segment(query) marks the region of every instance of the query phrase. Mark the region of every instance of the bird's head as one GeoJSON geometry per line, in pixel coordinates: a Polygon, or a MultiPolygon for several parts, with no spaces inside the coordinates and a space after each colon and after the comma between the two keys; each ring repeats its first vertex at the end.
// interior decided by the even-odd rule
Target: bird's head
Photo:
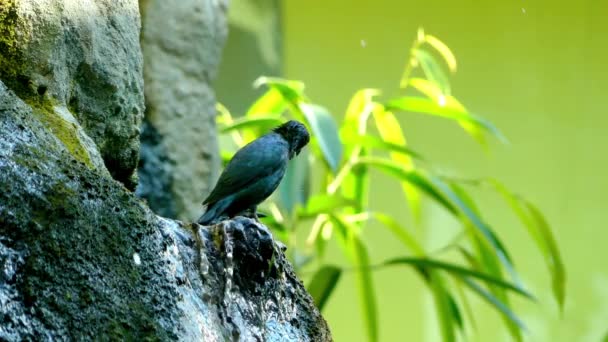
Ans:
{"type": "Polygon", "coordinates": [[[273,131],[279,134],[288,142],[289,146],[289,157],[290,159],[299,154],[301,150],[304,146],[308,144],[310,137],[308,132],[306,128],[303,124],[295,120],[291,120],[275,128],[273,131]]]}

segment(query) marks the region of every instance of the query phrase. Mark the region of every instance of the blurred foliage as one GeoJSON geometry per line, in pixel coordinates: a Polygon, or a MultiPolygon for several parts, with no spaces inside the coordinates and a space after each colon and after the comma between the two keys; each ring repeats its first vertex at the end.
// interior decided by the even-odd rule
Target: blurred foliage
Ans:
{"type": "MultiPolygon", "coordinates": [[[[428,160],[409,146],[396,115],[407,112],[436,116],[455,121],[485,149],[487,136],[506,141],[498,129],[486,120],[469,112],[461,102],[452,95],[448,75],[457,70],[457,61],[450,49],[436,37],[426,34],[420,29],[414,42],[400,82],[403,94],[415,92],[419,95],[405,95],[382,102],[378,101],[380,90],[362,89],[353,95],[339,127],[328,110],[312,102],[304,92],[304,84],[298,81],[261,77],[255,83],[256,87],[266,86],[267,91],[254,102],[243,117],[235,119],[224,106],[218,105],[221,132],[231,135],[237,148],[242,146],[289,118],[293,118],[305,123],[312,134],[310,153],[304,153],[292,161],[277,194],[267,202],[270,215],[262,220],[290,247],[290,255],[298,271],[305,265],[318,265],[307,288],[321,311],[344,271],[355,271],[361,309],[368,341],[378,341],[378,320],[373,271],[379,268],[401,266],[416,271],[433,296],[442,338],[446,341],[455,341],[458,335],[474,332],[474,313],[470,308],[468,296],[477,296],[501,314],[505,326],[515,340],[521,340],[526,329],[524,323],[511,308],[510,299],[513,294],[534,301],[534,296],[523,287],[507,247],[490,223],[486,222],[468,188],[488,188],[500,196],[519,219],[543,257],[552,280],[553,295],[562,310],[565,296],[565,269],[554,238],[546,219],[532,203],[512,192],[496,179],[455,179],[433,171],[428,160]],[[376,169],[400,182],[404,197],[414,217],[420,217],[420,196],[428,197],[461,223],[461,234],[445,248],[457,250],[464,263],[453,263],[440,260],[432,253],[426,250],[410,229],[387,213],[369,210],[370,169],[376,169]],[[363,236],[366,223],[373,220],[385,227],[403,246],[403,256],[371,265],[363,236]],[[324,264],[325,248],[331,239],[335,239],[352,265],[350,269],[324,264]],[[305,251],[296,250],[295,232],[299,224],[311,222],[305,251]],[[313,184],[310,176],[313,171],[319,173],[320,184],[313,184]]],[[[222,151],[222,156],[226,162],[234,152],[222,151]]]]}

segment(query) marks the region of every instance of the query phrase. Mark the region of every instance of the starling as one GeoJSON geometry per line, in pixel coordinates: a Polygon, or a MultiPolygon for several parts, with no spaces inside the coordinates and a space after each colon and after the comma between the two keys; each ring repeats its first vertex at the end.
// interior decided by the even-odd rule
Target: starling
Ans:
{"type": "Polygon", "coordinates": [[[279,184],[284,175],[289,160],[299,154],[301,150],[309,141],[309,133],[303,124],[297,121],[291,120],[273,129],[273,130],[269,133],[251,142],[236,152],[220,176],[217,183],[212,191],[202,204],[206,206],[206,211],[198,220],[199,224],[207,225],[215,223],[221,219],[233,217],[249,209],[257,219],[256,210],[258,205],[272,194],[279,184]]]}

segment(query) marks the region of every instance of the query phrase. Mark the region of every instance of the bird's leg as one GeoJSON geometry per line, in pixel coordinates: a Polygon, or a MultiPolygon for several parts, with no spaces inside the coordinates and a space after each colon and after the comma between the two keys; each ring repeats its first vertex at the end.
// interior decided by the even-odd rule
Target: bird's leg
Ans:
{"type": "Polygon", "coordinates": [[[246,209],[239,214],[241,216],[253,219],[258,222],[260,217],[265,217],[266,215],[262,213],[258,214],[257,211],[257,206],[254,205],[246,209]]]}
{"type": "Polygon", "coordinates": [[[259,218],[257,214],[257,206],[255,205],[250,208],[250,209],[254,220],[258,222],[259,222],[259,218]]]}

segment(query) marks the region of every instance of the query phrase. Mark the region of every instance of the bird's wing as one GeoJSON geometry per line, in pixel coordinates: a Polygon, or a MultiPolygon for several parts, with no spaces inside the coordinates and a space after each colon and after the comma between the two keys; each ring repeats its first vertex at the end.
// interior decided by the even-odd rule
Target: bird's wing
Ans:
{"type": "Polygon", "coordinates": [[[255,140],[238,151],[230,161],[221,175],[215,187],[209,195],[204,201],[203,204],[213,203],[247,186],[251,183],[274,172],[278,169],[285,166],[288,160],[288,145],[286,141],[274,133],[271,133],[267,135],[255,140]]]}

